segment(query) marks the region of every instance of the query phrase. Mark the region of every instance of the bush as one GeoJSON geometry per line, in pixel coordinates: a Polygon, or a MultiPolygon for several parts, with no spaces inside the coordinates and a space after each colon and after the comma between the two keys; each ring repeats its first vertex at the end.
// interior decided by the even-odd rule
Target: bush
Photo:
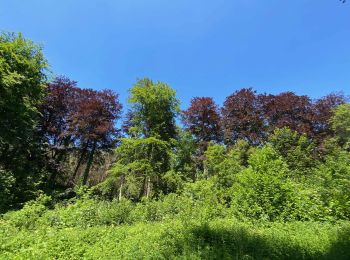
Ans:
{"type": "Polygon", "coordinates": [[[237,181],[232,187],[232,206],[233,210],[238,216],[256,219],[264,219],[272,221],[279,219],[284,215],[284,212],[290,211],[290,204],[294,202],[294,187],[292,182],[287,177],[288,167],[272,147],[266,146],[266,147],[256,150],[249,159],[249,168],[240,172],[237,176],[237,181]]]}
{"type": "Polygon", "coordinates": [[[0,168],[0,213],[4,212],[10,208],[11,207],[11,203],[13,199],[12,188],[15,183],[15,179],[12,173],[8,171],[6,171],[0,168]]]}
{"type": "Polygon", "coordinates": [[[46,212],[47,208],[51,201],[51,197],[42,194],[35,200],[27,202],[23,208],[21,210],[9,212],[4,215],[4,219],[8,221],[13,225],[16,227],[22,228],[31,229],[35,228],[37,223],[45,212],[46,212]]]}

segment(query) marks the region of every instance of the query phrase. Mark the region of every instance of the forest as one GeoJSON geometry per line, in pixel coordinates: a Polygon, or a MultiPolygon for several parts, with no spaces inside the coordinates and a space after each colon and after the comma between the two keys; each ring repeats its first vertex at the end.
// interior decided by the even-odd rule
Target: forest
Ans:
{"type": "Polygon", "coordinates": [[[144,78],[136,80],[134,85],[130,86],[128,104],[122,104],[117,93],[109,89],[97,90],[80,87],[77,82],[64,76],[54,76],[40,46],[20,34],[2,33],[0,40],[0,259],[277,259],[350,259],[350,105],[346,93],[335,93],[316,99],[286,91],[278,94],[258,93],[252,88],[233,89],[221,107],[210,97],[193,97],[188,107],[183,109],[174,89],[166,83],[144,78]]]}

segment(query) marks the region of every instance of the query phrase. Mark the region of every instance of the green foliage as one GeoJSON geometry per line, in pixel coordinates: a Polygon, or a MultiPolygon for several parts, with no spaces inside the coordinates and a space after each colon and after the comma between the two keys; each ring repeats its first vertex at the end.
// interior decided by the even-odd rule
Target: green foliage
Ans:
{"type": "Polygon", "coordinates": [[[191,134],[180,129],[178,129],[178,135],[176,140],[174,144],[173,151],[171,159],[171,167],[174,172],[187,179],[194,180],[196,179],[196,163],[195,156],[198,150],[198,145],[195,140],[191,134]]]}
{"type": "MultiPolygon", "coordinates": [[[[185,185],[182,194],[170,194],[157,200],[145,199],[138,203],[125,200],[103,201],[92,199],[90,192],[82,190],[78,192],[80,198],[57,204],[52,209],[50,197],[42,196],[37,200],[27,203],[22,210],[6,213],[0,221],[0,233],[1,255],[6,258],[35,259],[47,258],[74,259],[109,259],[113,258],[154,259],[182,258],[187,259],[295,259],[348,259],[350,255],[350,226],[349,222],[318,223],[310,221],[304,222],[265,222],[262,213],[258,221],[239,221],[232,216],[233,211],[221,202],[221,196],[218,192],[215,176],[208,179],[185,185]]],[[[257,162],[272,162],[281,173],[285,167],[273,150],[266,148],[257,151],[249,161],[249,169],[253,169],[260,174],[267,173],[265,167],[255,167],[257,162]]],[[[265,211],[265,216],[274,216],[275,211],[265,211]]],[[[276,190],[275,185],[271,185],[272,189],[276,190]]]]}
{"type": "Polygon", "coordinates": [[[15,183],[15,178],[11,172],[9,171],[4,170],[0,168],[0,213],[5,210],[11,205],[13,198],[12,189],[13,191],[13,186],[15,183]]]}
{"type": "Polygon", "coordinates": [[[325,162],[318,167],[317,172],[318,181],[319,187],[318,187],[327,207],[329,215],[340,219],[350,219],[350,153],[340,150],[336,155],[332,154],[327,156],[325,162]]]}
{"type": "Polygon", "coordinates": [[[224,161],[225,157],[226,150],[225,146],[218,144],[213,143],[209,143],[209,145],[205,153],[204,152],[205,159],[204,163],[205,171],[205,175],[209,176],[213,176],[220,171],[221,167],[221,163],[224,161]]]}
{"type": "Polygon", "coordinates": [[[5,220],[10,220],[12,225],[16,227],[30,229],[32,229],[37,226],[37,222],[39,221],[41,216],[46,212],[47,206],[51,201],[51,198],[45,195],[40,195],[37,199],[29,202],[25,204],[25,205],[21,210],[17,211],[8,212],[4,217],[5,220]]]}
{"type": "Polygon", "coordinates": [[[99,226],[66,228],[40,227],[34,232],[30,230],[16,228],[3,221],[0,224],[0,233],[1,255],[4,259],[130,259],[171,259],[175,258],[188,259],[341,259],[346,259],[350,258],[349,223],[325,224],[311,222],[307,223],[298,222],[284,223],[244,223],[229,219],[218,219],[205,223],[183,223],[177,220],[163,220],[156,225],[152,223],[138,223],[133,225],[113,226],[99,226]]]}
{"type": "Polygon", "coordinates": [[[164,192],[164,193],[169,194],[167,193],[180,192],[183,188],[183,187],[186,182],[188,175],[187,177],[188,172],[192,169],[185,169],[184,172],[176,172],[175,170],[171,169],[162,176],[161,177],[161,178],[165,185],[164,192]]]}
{"type": "Polygon", "coordinates": [[[218,177],[218,181],[221,187],[225,190],[233,185],[236,180],[237,174],[243,170],[248,166],[248,159],[254,150],[247,142],[242,140],[238,140],[234,146],[228,151],[223,160],[220,164],[220,168],[218,172],[217,171],[218,177]]]}
{"type": "Polygon", "coordinates": [[[348,149],[350,149],[350,104],[342,104],[335,108],[333,117],[331,118],[331,122],[332,128],[336,135],[336,137],[339,143],[343,146],[348,149]]]}
{"type": "Polygon", "coordinates": [[[118,195],[120,198],[124,196],[135,200],[139,199],[143,196],[149,197],[160,192],[162,187],[161,178],[170,168],[170,147],[168,143],[153,137],[147,138],[128,138],[122,139],[122,143],[116,150],[117,159],[116,162],[110,171],[110,175],[105,182],[101,184],[102,190],[105,194],[118,195]]]}
{"type": "Polygon", "coordinates": [[[240,217],[250,219],[265,219],[271,221],[312,220],[329,220],[334,219],[331,215],[326,206],[321,192],[315,187],[313,183],[303,182],[296,182],[294,177],[289,174],[288,166],[280,155],[270,146],[266,146],[256,150],[251,156],[248,161],[249,167],[237,174],[237,181],[230,187],[232,199],[231,206],[233,213],[240,217]]]}
{"type": "MultiPolygon", "coordinates": [[[[243,89],[228,97],[222,110],[223,120],[219,125],[219,109],[211,98],[194,98],[190,109],[184,112],[186,129],[176,128],[176,118],[180,110],[176,92],[167,84],[146,79],[139,80],[130,91],[131,108],[123,127],[129,138],[113,139],[120,135],[113,122],[118,119],[121,107],[115,94],[108,90],[100,92],[75,89],[75,83],[62,79],[50,85],[43,111],[42,123],[38,126],[39,108],[44,94],[45,72],[47,65],[40,47],[20,35],[2,34],[0,40],[0,211],[5,213],[0,217],[0,259],[171,259],[175,258],[192,259],[350,259],[350,104],[344,104],[343,96],[331,95],[314,103],[306,96],[298,96],[290,91],[277,96],[257,95],[250,89],[243,89]],[[106,179],[92,188],[83,185],[77,190],[65,190],[76,197],[68,199],[44,195],[40,189],[63,172],[60,162],[78,162],[70,183],[62,183],[71,186],[82,163],[86,163],[83,182],[87,182],[92,165],[95,153],[111,147],[115,142],[119,144],[106,179]],[[81,146],[80,158],[74,158],[75,147],[81,146]],[[220,143],[223,133],[227,139],[227,146],[220,143]],[[19,210],[6,212],[6,209],[24,206],[19,210]],[[103,120],[96,120],[96,113],[100,115],[103,120]],[[268,129],[276,129],[270,136],[268,129]],[[334,134],[330,131],[329,118],[334,134]],[[52,169],[49,176],[45,170],[52,169]]],[[[60,191],[49,190],[54,195],[60,191]]]]}
{"type": "Polygon", "coordinates": [[[243,140],[239,139],[230,150],[230,154],[229,157],[238,161],[241,166],[247,166],[248,164],[248,160],[250,156],[254,151],[254,149],[247,141],[243,140]]]}
{"type": "Polygon", "coordinates": [[[43,96],[44,85],[43,84],[45,79],[44,70],[48,67],[44,58],[40,47],[36,45],[31,41],[23,38],[21,34],[17,35],[13,34],[2,34],[0,38],[0,117],[2,126],[0,130],[0,140],[1,148],[4,149],[5,143],[12,147],[21,143],[29,141],[30,135],[35,127],[38,114],[37,108],[43,96]]]}
{"type": "Polygon", "coordinates": [[[147,137],[154,136],[163,140],[167,140],[167,141],[176,136],[176,131],[175,118],[179,111],[179,101],[176,97],[176,92],[171,87],[164,83],[160,82],[155,83],[146,78],[138,81],[130,90],[130,94],[129,102],[132,106],[132,112],[133,116],[131,125],[133,126],[130,132],[147,137]]]}
{"type": "Polygon", "coordinates": [[[1,206],[7,208],[11,205],[20,203],[33,197],[40,183],[42,177],[42,153],[38,138],[35,134],[35,129],[39,118],[38,107],[42,99],[44,93],[45,71],[47,64],[40,47],[35,44],[31,41],[26,39],[20,34],[8,34],[0,34],[0,120],[1,124],[0,131],[0,167],[6,174],[0,178],[5,178],[1,193],[11,191],[11,195],[7,197],[7,206],[2,201],[1,206]]]}
{"type": "Polygon", "coordinates": [[[249,158],[249,167],[237,175],[237,181],[232,187],[232,202],[234,210],[236,210],[245,217],[251,218],[273,220],[278,219],[285,210],[287,210],[288,204],[293,192],[293,185],[285,178],[288,170],[287,166],[272,147],[267,146],[258,150],[249,158]]]}
{"type": "Polygon", "coordinates": [[[283,158],[286,162],[289,168],[289,172],[291,177],[295,178],[299,178],[306,175],[311,174],[313,167],[315,167],[317,161],[315,160],[314,156],[315,145],[308,139],[306,135],[301,135],[297,132],[285,127],[284,128],[276,129],[273,134],[269,138],[269,142],[272,146],[283,158]]]}
{"type": "Polygon", "coordinates": [[[116,150],[117,160],[120,164],[127,165],[136,161],[141,160],[147,160],[153,171],[161,173],[167,171],[169,168],[169,143],[153,137],[147,138],[127,138],[121,139],[122,143],[116,150]]]}
{"type": "Polygon", "coordinates": [[[235,175],[247,166],[247,161],[253,150],[247,142],[242,140],[238,140],[236,144],[229,149],[226,149],[224,145],[210,143],[206,152],[205,153],[205,162],[204,160],[205,171],[208,176],[212,176],[217,175],[219,180],[223,183],[229,182],[223,186],[231,186],[235,175]]]}

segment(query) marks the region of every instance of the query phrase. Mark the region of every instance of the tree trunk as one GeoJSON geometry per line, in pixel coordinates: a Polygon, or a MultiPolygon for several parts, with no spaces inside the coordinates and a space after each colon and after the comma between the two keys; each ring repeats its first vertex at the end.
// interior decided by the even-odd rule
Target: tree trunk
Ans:
{"type": "Polygon", "coordinates": [[[121,179],[120,189],[119,187],[119,193],[118,200],[121,201],[122,197],[122,192],[124,180],[123,176],[121,179]]]}
{"type": "Polygon", "coordinates": [[[151,191],[151,181],[149,176],[148,175],[146,182],[146,198],[149,198],[151,191]]]}
{"type": "Polygon", "coordinates": [[[83,176],[82,185],[86,185],[87,183],[87,179],[88,181],[89,174],[93,161],[94,155],[96,148],[97,143],[98,142],[94,141],[92,149],[89,154],[88,160],[87,163],[83,176]]]}
{"type": "Polygon", "coordinates": [[[77,173],[81,165],[87,151],[88,143],[84,146],[79,159],[73,174],[71,179],[72,183],[75,179],[77,175],[77,173]]]}
{"type": "Polygon", "coordinates": [[[64,152],[62,152],[58,154],[58,159],[53,161],[55,161],[55,163],[53,173],[49,176],[49,180],[48,181],[49,185],[53,190],[54,186],[55,188],[56,178],[59,173],[59,166],[58,166],[61,162],[64,154],[62,153],[64,152]]]}

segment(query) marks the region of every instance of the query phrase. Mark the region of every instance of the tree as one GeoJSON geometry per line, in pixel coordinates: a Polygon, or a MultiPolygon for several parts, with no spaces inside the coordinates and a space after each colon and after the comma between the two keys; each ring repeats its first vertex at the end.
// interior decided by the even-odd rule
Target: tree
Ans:
{"type": "Polygon", "coordinates": [[[333,115],[335,108],[340,105],[345,103],[346,99],[342,94],[337,94],[333,93],[326,96],[317,100],[313,104],[313,132],[312,134],[315,139],[320,142],[326,138],[330,137],[334,134],[330,122],[330,120],[333,115]]]}
{"type": "Polygon", "coordinates": [[[126,119],[123,124],[123,128],[132,138],[125,138],[121,140],[122,144],[116,151],[118,158],[111,172],[109,179],[117,176],[117,182],[108,182],[111,183],[118,183],[119,197],[125,194],[124,189],[131,195],[128,196],[138,200],[141,196],[149,197],[162,191],[166,191],[166,185],[163,180],[165,173],[169,171],[171,163],[170,148],[170,144],[174,149],[175,139],[177,132],[175,119],[179,112],[179,101],[176,97],[176,92],[166,84],[159,82],[155,83],[146,78],[137,82],[130,90],[129,102],[131,107],[127,114],[126,119]]]}
{"type": "Polygon", "coordinates": [[[138,133],[137,134],[137,129],[134,124],[133,119],[134,119],[134,115],[133,111],[129,109],[125,115],[124,118],[122,125],[122,129],[123,133],[131,137],[137,137],[138,133]]]}
{"type": "Polygon", "coordinates": [[[221,163],[225,160],[226,150],[225,146],[220,144],[216,144],[212,142],[209,145],[207,150],[205,151],[204,170],[206,177],[211,176],[218,175],[221,169],[221,163]]]}
{"type": "Polygon", "coordinates": [[[265,129],[266,127],[264,122],[261,98],[257,93],[250,88],[248,89],[242,89],[227,97],[224,103],[224,107],[222,109],[222,124],[224,132],[224,139],[226,143],[231,144],[235,143],[237,140],[241,139],[245,140],[254,145],[260,144],[265,138],[265,129]]]}
{"type": "Polygon", "coordinates": [[[191,99],[191,103],[190,107],[186,110],[182,112],[182,119],[185,126],[190,133],[194,135],[199,142],[204,143],[208,143],[209,141],[213,141],[220,142],[222,138],[221,137],[220,116],[220,112],[218,107],[215,103],[212,98],[208,97],[196,97],[191,99]]]}
{"type": "Polygon", "coordinates": [[[91,89],[79,89],[76,101],[76,108],[71,114],[69,118],[69,128],[68,133],[76,137],[76,142],[79,147],[80,154],[76,168],[72,179],[74,179],[83,160],[86,159],[87,161],[86,167],[83,174],[82,184],[86,184],[95,153],[96,151],[110,149],[114,147],[116,138],[119,136],[120,130],[116,128],[116,122],[120,117],[122,106],[118,100],[118,95],[109,90],[96,91],[91,89]]]}
{"type": "Polygon", "coordinates": [[[170,152],[171,152],[169,144],[165,141],[160,140],[154,137],[147,138],[123,138],[122,143],[116,150],[116,154],[117,158],[115,163],[112,168],[108,177],[104,184],[102,184],[102,190],[106,190],[118,196],[119,198],[126,197],[131,199],[138,200],[143,196],[148,198],[159,193],[163,189],[162,177],[170,168],[170,152]]]}
{"type": "Polygon", "coordinates": [[[232,186],[237,174],[246,166],[244,164],[246,159],[245,157],[252,152],[249,151],[249,144],[245,141],[239,140],[231,149],[227,150],[225,146],[218,144],[210,143],[206,152],[205,153],[205,162],[204,160],[205,171],[204,172],[206,177],[215,176],[218,186],[224,190],[232,186]]]}
{"type": "Polygon", "coordinates": [[[307,134],[308,136],[312,135],[312,119],[313,121],[312,104],[310,98],[307,96],[299,96],[291,92],[285,92],[278,95],[269,95],[264,97],[264,114],[269,126],[269,131],[272,132],[277,128],[287,127],[301,134],[307,134]]]}
{"type": "Polygon", "coordinates": [[[44,72],[47,67],[46,61],[39,46],[19,35],[9,34],[2,34],[0,37],[0,92],[1,96],[0,103],[0,113],[1,125],[0,134],[1,146],[7,153],[14,146],[21,145],[29,141],[32,134],[35,128],[39,113],[37,109],[40,103],[44,93],[44,82],[46,78],[44,72]]]}
{"type": "Polygon", "coordinates": [[[251,146],[247,141],[243,140],[238,140],[235,144],[229,151],[228,156],[237,162],[240,166],[247,167],[248,165],[248,160],[250,156],[254,151],[254,147],[251,146]]]}
{"type": "Polygon", "coordinates": [[[339,219],[350,219],[350,202],[349,198],[350,190],[350,156],[349,152],[343,150],[338,147],[331,153],[326,156],[324,163],[320,164],[316,172],[318,177],[317,181],[317,187],[321,190],[320,192],[322,195],[323,200],[328,210],[328,214],[335,217],[339,219]]]}
{"type": "Polygon", "coordinates": [[[238,213],[246,217],[252,218],[272,220],[280,219],[284,212],[289,210],[290,201],[293,196],[293,187],[290,182],[285,177],[288,170],[287,166],[279,155],[269,146],[256,150],[251,156],[249,160],[249,167],[237,175],[237,180],[231,188],[232,194],[232,204],[238,213]]]}
{"type": "Polygon", "coordinates": [[[198,144],[198,149],[196,153],[196,157],[197,167],[199,171],[203,170],[203,163],[204,157],[203,155],[207,148],[210,141],[216,142],[220,142],[222,140],[222,136],[220,124],[220,114],[218,106],[214,102],[212,98],[208,97],[196,97],[191,99],[191,103],[190,107],[186,110],[182,112],[182,120],[186,130],[195,137],[198,144]]]}
{"type": "Polygon", "coordinates": [[[301,135],[297,132],[290,129],[286,127],[282,128],[277,128],[269,138],[269,142],[274,149],[279,153],[287,164],[289,169],[289,175],[296,179],[303,176],[313,173],[313,169],[316,165],[317,161],[314,154],[315,150],[315,145],[305,134],[301,135]]]}
{"type": "Polygon", "coordinates": [[[77,95],[78,89],[76,85],[77,83],[64,77],[57,77],[50,83],[49,83],[45,89],[46,94],[40,107],[41,117],[39,125],[39,133],[44,137],[48,147],[48,163],[51,174],[49,178],[49,182],[51,186],[55,184],[57,175],[63,171],[63,161],[67,156],[69,151],[73,149],[76,136],[70,131],[70,118],[76,108],[76,104],[75,100],[77,95]]]}
{"type": "Polygon", "coordinates": [[[44,85],[46,78],[45,71],[48,66],[40,47],[31,41],[26,39],[20,34],[17,35],[8,33],[0,35],[0,120],[1,124],[0,131],[0,168],[9,174],[13,174],[14,182],[12,186],[12,194],[15,194],[13,201],[21,202],[34,196],[41,178],[42,167],[41,160],[42,152],[40,148],[40,139],[35,134],[37,124],[39,116],[38,107],[44,94],[44,85]]]}
{"type": "Polygon", "coordinates": [[[330,121],[332,126],[333,131],[335,132],[335,136],[340,145],[348,149],[350,148],[350,104],[341,104],[343,105],[339,105],[334,111],[334,114],[330,121]]]}
{"type": "Polygon", "coordinates": [[[50,154],[50,158],[53,162],[52,172],[50,179],[50,183],[54,185],[57,174],[61,172],[64,158],[76,151],[78,156],[76,167],[71,177],[72,182],[76,177],[78,172],[83,162],[86,162],[86,167],[83,174],[82,184],[86,184],[89,173],[96,151],[108,150],[115,147],[115,139],[119,137],[120,131],[116,126],[116,122],[120,117],[122,106],[118,100],[118,95],[109,90],[96,91],[91,89],[80,89],[75,82],[63,77],[59,77],[47,86],[46,90],[47,94],[41,107],[42,116],[39,130],[44,135],[49,147],[50,154]]]}
{"type": "Polygon", "coordinates": [[[154,136],[166,141],[176,137],[176,126],[175,119],[179,112],[179,101],[176,97],[176,92],[171,87],[164,83],[160,82],[155,83],[146,78],[145,79],[139,80],[130,91],[129,103],[131,104],[131,111],[132,115],[131,120],[132,122],[128,124],[133,126],[132,132],[144,137],[149,137],[154,136]]]}
{"type": "Polygon", "coordinates": [[[190,133],[179,128],[177,138],[175,144],[173,148],[172,158],[171,163],[172,161],[171,167],[174,172],[179,175],[185,179],[190,179],[194,181],[196,178],[197,169],[196,168],[196,154],[198,150],[198,145],[196,141],[190,133]]]}

